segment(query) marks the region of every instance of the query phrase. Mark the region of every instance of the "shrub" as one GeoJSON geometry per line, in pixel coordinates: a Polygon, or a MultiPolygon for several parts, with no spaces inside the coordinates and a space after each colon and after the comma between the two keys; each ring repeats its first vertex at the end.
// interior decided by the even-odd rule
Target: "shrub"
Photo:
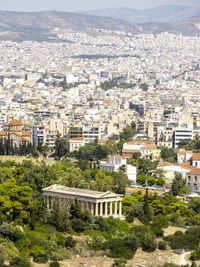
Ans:
{"type": "Polygon", "coordinates": [[[133,215],[129,214],[128,214],[125,219],[127,223],[131,223],[135,220],[134,219],[133,215]]]}
{"type": "Polygon", "coordinates": [[[155,225],[161,228],[167,228],[169,225],[169,223],[166,217],[162,215],[158,215],[154,217],[152,225],[155,225]]]}
{"type": "Polygon", "coordinates": [[[133,205],[131,211],[130,210],[130,215],[134,217],[134,218],[138,218],[138,219],[142,220],[142,219],[144,216],[143,204],[138,204],[140,203],[133,205]]]}
{"type": "Polygon", "coordinates": [[[109,229],[109,223],[102,217],[99,217],[95,218],[95,224],[97,225],[97,229],[103,231],[108,231],[109,229]]]}
{"type": "Polygon", "coordinates": [[[165,179],[163,177],[159,177],[157,180],[156,185],[157,185],[161,187],[165,185],[165,179]]]}
{"type": "Polygon", "coordinates": [[[60,266],[59,262],[55,261],[53,263],[52,261],[49,265],[49,267],[60,267],[60,266]]]}
{"type": "Polygon", "coordinates": [[[76,244],[76,240],[73,239],[72,236],[67,236],[65,242],[65,247],[68,248],[74,248],[76,244]]]}
{"type": "Polygon", "coordinates": [[[173,249],[177,249],[194,250],[197,246],[198,248],[199,243],[199,239],[196,237],[190,234],[185,234],[180,231],[178,231],[173,235],[172,235],[165,237],[165,241],[166,239],[168,241],[171,248],[173,249]]]}
{"type": "Polygon", "coordinates": [[[1,226],[0,224],[0,234],[4,237],[6,237],[15,242],[16,241],[24,236],[23,232],[19,229],[14,227],[10,224],[4,222],[1,226]]]}
{"type": "Polygon", "coordinates": [[[137,250],[139,246],[139,242],[137,237],[133,234],[129,234],[125,239],[125,245],[130,248],[131,248],[131,250],[135,253],[137,250]]]}
{"type": "Polygon", "coordinates": [[[191,261],[200,260],[200,250],[196,250],[192,252],[190,258],[191,261]]]}
{"type": "Polygon", "coordinates": [[[148,178],[147,181],[148,185],[151,186],[155,185],[156,183],[156,178],[152,176],[148,178]]]}
{"type": "Polygon", "coordinates": [[[85,224],[83,220],[79,218],[76,219],[76,218],[72,220],[71,223],[73,230],[78,233],[83,232],[85,228],[85,224]]]}
{"type": "Polygon", "coordinates": [[[162,228],[156,225],[152,225],[151,228],[154,234],[158,237],[162,237],[164,234],[164,232],[162,228]]]}
{"type": "Polygon", "coordinates": [[[10,265],[10,266],[15,267],[31,267],[31,262],[30,264],[29,260],[24,257],[15,257],[11,260],[10,265]]]}
{"type": "Polygon", "coordinates": [[[150,229],[149,226],[141,225],[137,226],[134,226],[130,229],[130,233],[136,234],[134,235],[138,238],[139,242],[140,247],[146,233],[150,233],[150,229]]]}
{"type": "Polygon", "coordinates": [[[162,250],[166,250],[166,243],[163,241],[159,241],[158,244],[158,249],[162,250]]]}
{"type": "Polygon", "coordinates": [[[125,240],[121,238],[117,238],[110,240],[106,242],[106,248],[109,249],[109,253],[107,253],[108,256],[114,258],[121,258],[122,254],[125,259],[131,259],[133,257],[133,253],[131,248],[128,248],[125,244],[125,240]]]}
{"type": "Polygon", "coordinates": [[[45,253],[40,252],[39,255],[33,257],[33,261],[36,263],[46,263],[48,260],[48,255],[45,253]]]}
{"type": "Polygon", "coordinates": [[[118,258],[120,259],[116,259],[113,264],[112,267],[125,267],[127,262],[127,260],[123,258],[118,258]]]}
{"type": "Polygon", "coordinates": [[[190,227],[186,230],[186,234],[194,235],[195,236],[199,238],[200,238],[200,226],[196,226],[198,225],[190,227]]]}
{"type": "Polygon", "coordinates": [[[138,176],[137,177],[137,184],[141,185],[145,185],[146,183],[147,178],[146,177],[145,175],[140,175],[138,176]]]}
{"type": "Polygon", "coordinates": [[[147,252],[151,252],[155,251],[156,247],[156,243],[155,243],[153,238],[152,237],[149,233],[146,233],[144,236],[144,238],[141,243],[142,247],[142,250],[147,252]]]}
{"type": "Polygon", "coordinates": [[[180,215],[176,213],[172,213],[170,219],[171,225],[178,227],[183,227],[184,226],[184,222],[182,220],[180,215]]]}

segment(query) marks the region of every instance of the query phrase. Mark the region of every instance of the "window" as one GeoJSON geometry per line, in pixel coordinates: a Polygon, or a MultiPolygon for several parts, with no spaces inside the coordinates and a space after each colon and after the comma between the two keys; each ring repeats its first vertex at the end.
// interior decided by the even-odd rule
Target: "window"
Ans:
{"type": "Polygon", "coordinates": [[[196,175],[195,178],[195,182],[197,182],[198,177],[196,175]]]}

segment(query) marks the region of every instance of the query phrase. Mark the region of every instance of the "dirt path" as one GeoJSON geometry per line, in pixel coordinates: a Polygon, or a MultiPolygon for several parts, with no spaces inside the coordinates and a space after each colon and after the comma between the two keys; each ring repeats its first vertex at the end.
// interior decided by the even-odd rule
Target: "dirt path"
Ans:
{"type": "MultiPolygon", "coordinates": [[[[154,266],[161,267],[163,264],[168,263],[180,264],[181,265],[191,264],[192,263],[188,260],[190,252],[182,253],[184,254],[180,255],[175,254],[171,251],[163,251],[157,250],[153,253],[149,253],[143,252],[140,248],[135,255],[134,258],[128,261],[128,265],[135,267],[141,266],[142,267],[149,267],[153,265],[154,266]]],[[[63,267],[110,267],[113,263],[113,259],[111,259],[107,257],[101,257],[90,257],[86,258],[80,257],[75,258],[62,261],[60,264],[63,267]]],[[[35,264],[34,267],[48,267],[48,264],[35,264]]]]}

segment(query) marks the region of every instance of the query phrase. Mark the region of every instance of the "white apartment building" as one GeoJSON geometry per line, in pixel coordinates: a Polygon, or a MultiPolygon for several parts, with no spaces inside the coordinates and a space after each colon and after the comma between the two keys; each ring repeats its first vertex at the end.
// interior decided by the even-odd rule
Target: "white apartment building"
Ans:
{"type": "Polygon", "coordinates": [[[112,172],[118,172],[120,167],[123,166],[125,166],[125,172],[128,177],[128,179],[132,181],[133,184],[136,184],[136,167],[131,165],[127,164],[126,158],[125,158],[122,156],[117,155],[113,155],[108,158],[108,161],[104,161],[100,162],[100,170],[106,170],[112,172]]]}
{"type": "Polygon", "coordinates": [[[176,128],[174,132],[174,136],[173,141],[174,148],[177,148],[180,141],[191,139],[190,140],[194,139],[193,138],[193,130],[188,128],[176,128]]]}

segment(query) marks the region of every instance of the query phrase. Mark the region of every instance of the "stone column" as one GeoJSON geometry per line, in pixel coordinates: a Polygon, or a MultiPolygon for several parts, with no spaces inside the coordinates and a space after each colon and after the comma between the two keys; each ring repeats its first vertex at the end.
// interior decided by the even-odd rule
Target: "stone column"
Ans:
{"type": "Polygon", "coordinates": [[[90,210],[93,216],[94,214],[95,216],[94,209],[94,203],[91,202],[90,205],[90,210]]]}
{"type": "Polygon", "coordinates": [[[110,205],[110,210],[109,215],[112,216],[112,204],[113,202],[111,200],[110,205]]]}
{"type": "Polygon", "coordinates": [[[115,201],[115,210],[114,215],[117,216],[117,201],[115,201]]]}
{"type": "Polygon", "coordinates": [[[103,216],[103,203],[101,201],[100,206],[100,216],[103,216]]]}
{"type": "Polygon", "coordinates": [[[49,204],[49,196],[47,196],[47,207],[48,211],[50,207],[49,204]]]}
{"type": "Polygon", "coordinates": [[[108,214],[108,204],[109,203],[105,202],[105,215],[107,218],[108,214]]]}
{"type": "Polygon", "coordinates": [[[95,203],[95,216],[98,216],[98,203],[95,203]]]}
{"type": "Polygon", "coordinates": [[[119,204],[119,217],[121,217],[122,213],[122,201],[120,199],[119,204]]]}

